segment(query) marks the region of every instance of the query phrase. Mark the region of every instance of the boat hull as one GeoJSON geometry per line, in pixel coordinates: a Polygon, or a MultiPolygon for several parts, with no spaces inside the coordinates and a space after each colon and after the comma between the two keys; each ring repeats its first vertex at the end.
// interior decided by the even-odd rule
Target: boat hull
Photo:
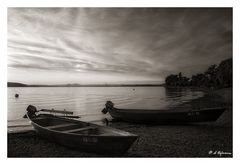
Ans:
{"type": "Polygon", "coordinates": [[[169,112],[165,110],[163,111],[159,110],[129,110],[113,108],[112,109],[108,111],[113,118],[119,120],[136,123],[148,123],[157,124],[155,123],[162,124],[171,124],[186,123],[201,122],[216,121],[220,115],[224,112],[225,108],[209,109],[194,111],[180,111],[182,112],[174,111],[169,111],[169,112]]]}
{"type": "Polygon", "coordinates": [[[53,142],[55,142],[64,146],[88,152],[98,153],[100,154],[112,156],[119,156],[125,153],[130,147],[138,137],[137,135],[129,136],[106,136],[90,135],[92,136],[86,135],[79,135],[68,133],[63,133],[58,131],[47,129],[37,124],[32,120],[31,122],[35,130],[40,136],[53,142]]]}

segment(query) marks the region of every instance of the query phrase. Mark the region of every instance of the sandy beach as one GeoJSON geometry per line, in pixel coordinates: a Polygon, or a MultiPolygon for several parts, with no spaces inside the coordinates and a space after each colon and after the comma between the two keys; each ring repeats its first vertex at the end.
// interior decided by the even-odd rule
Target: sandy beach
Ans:
{"type": "MultiPolygon", "coordinates": [[[[227,109],[217,121],[213,123],[204,123],[180,125],[154,125],[132,124],[121,122],[110,123],[109,126],[121,129],[139,135],[140,138],[134,143],[127,153],[126,153],[121,157],[232,157],[232,133],[232,88],[222,89],[208,92],[206,96],[188,103],[185,103],[180,107],[197,108],[213,106],[211,107],[223,105],[227,107],[227,109]]],[[[24,133],[8,133],[8,157],[103,157],[105,156],[70,149],[57,144],[49,142],[41,138],[33,131],[31,131],[24,133]]]]}

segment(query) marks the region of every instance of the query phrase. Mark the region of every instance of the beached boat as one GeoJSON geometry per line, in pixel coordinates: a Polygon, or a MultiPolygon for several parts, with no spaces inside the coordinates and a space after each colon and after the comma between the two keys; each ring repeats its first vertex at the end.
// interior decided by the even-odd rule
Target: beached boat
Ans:
{"type": "Polygon", "coordinates": [[[219,117],[225,110],[225,108],[223,107],[207,108],[195,110],[153,110],[131,109],[123,109],[115,108],[113,103],[110,101],[106,101],[108,102],[104,105],[107,106],[101,111],[106,114],[108,111],[114,119],[130,122],[137,123],[165,124],[172,124],[198,122],[216,121],[219,117]]]}
{"type": "Polygon", "coordinates": [[[126,152],[138,137],[138,136],[131,133],[105,126],[101,126],[94,124],[71,119],[64,117],[57,117],[51,114],[47,114],[39,113],[35,107],[30,104],[27,109],[27,116],[31,122],[32,125],[36,131],[39,135],[52,141],[68,147],[79,149],[84,151],[97,153],[109,155],[120,155],[126,152]]]}

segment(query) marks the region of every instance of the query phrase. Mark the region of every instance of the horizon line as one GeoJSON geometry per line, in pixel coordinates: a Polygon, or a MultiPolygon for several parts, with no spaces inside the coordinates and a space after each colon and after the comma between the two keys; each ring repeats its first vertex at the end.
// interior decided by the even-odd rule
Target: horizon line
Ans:
{"type": "Polygon", "coordinates": [[[163,83],[158,82],[160,83],[131,83],[127,84],[123,83],[113,83],[107,84],[109,83],[90,84],[84,84],[74,83],[58,84],[28,84],[16,82],[7,82],[7,86],[10,87],[19,87],[17,86],[24,87],[48,87],[46,86],[53,87],[76,87],[80,86],[78,87],[85,86],[162,86],[166,83],[161,82],[163,83]]]}

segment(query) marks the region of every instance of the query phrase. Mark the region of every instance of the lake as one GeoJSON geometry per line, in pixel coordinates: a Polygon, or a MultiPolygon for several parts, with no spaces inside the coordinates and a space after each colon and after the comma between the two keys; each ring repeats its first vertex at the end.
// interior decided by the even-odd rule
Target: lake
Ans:
{"type": "Polygon", "coordinates": [[[102,114],[101,111],[104,107],[106,101],[110,100],[114,103],[116,107],[122,108],[155,109],[167,109],[171,107],[175,107],[181,104],[203,96],[204,94],[202,91],[188,88],[178,89],[170,88],[172,89],[167,89],[164,87],[8,87],[8,122],[16,123],[22,120],[22,118],[25,113],[26,109],[29,104],[33,105],[37,107],[37,109],[53,109],[61,110],[65,109],[69,111],[73,111],[75,115],[79,115],[82,117],[79,119],[86,121],[96,122],[100,121],[105,118],[110,118],[110,116],[102,114]],[[15,93],[19,93],[19,97],[15,98],[15,93]]]}

